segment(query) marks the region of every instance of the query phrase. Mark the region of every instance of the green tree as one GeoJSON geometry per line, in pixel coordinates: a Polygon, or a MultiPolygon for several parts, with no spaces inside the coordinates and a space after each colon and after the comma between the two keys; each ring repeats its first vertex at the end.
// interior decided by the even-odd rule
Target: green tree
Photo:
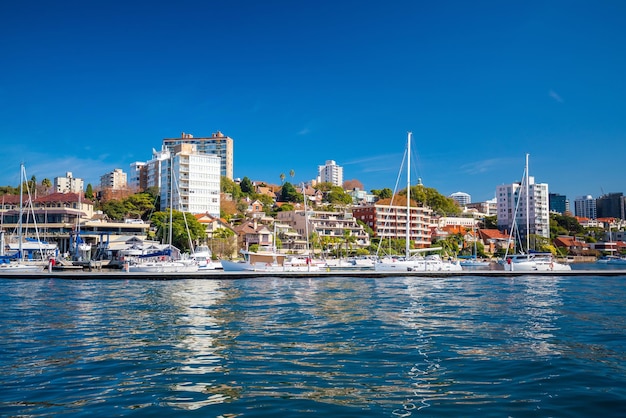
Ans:
{"type": "Polygon", "coordinates": [[[498,229],[497,222],[497,217],[498,216],[495,215],[491,216],[486,216],[483,221],[483,228],[486,229],[498,229]]]}
{"type": "Polygon", "coordinates": [[[122,221],[126,216],[127,212],[127,208],[125,204],[120,200],[110,200],[105,202],[101,206],[101,210],[111,219],[117,221],[122,221]]]}
{"type": "Polygon", "coordinates": [[[94,194],[92,185],[89,183],[86,188],[85,197],[88,199],[94,199],[95,195],[94,194]]]}
{"type": "Polygon", "coordinates": [[[352,198],[349,194],[344,191],[342,187],[338,186],[332,186],[331,190],[326,194],[325,201],[334,204],[343,205],[347,205],[352,203],[352,198]]]}
{"type": "Polygon", "coordinates": [[[284,173],[282,173],[279,175],[281,182],[281,184],[285,182],[284,181],[286,177],[284,173]]]}
{"type": "Polygon", "coordinates": [[[389,188],[385,188],[381,189],[375,189],[371,190],[371,193],[379,197],[379,199],[390,199],[393,195],[393,191],[389,188]]]}
{"type": "Polygon", "coordinates": [[[248,177],[244,177],[240,183],[240,188],[242,193],[246,195],[251,195],[249,194],[254,193],[254,187],[251,181],[248,177]]]}
{"type": "Polygon", "coordinates": [[[220,183],[221,192],[228,194],[232,196],[233,201],[238,201],[242,196],[242,192],[240,186],[230,179],[224,176],[221,176],[220,183]]]}
{"type": "Polygon", "coordinates": [[[286,202],[302,202],[303,198],[301,194],[298,193],[293,185],[289,182],[285,182],[282,187],[280,195],[281,197],[281,201],[286,202]]]}
{"type": "Polygon", "coordinates": [[[48,192],[52,186],[52,183],[50,179],[46,178],[44,178],[41,183],[42,186],[45,194],[48,194],[48,192]]]}
{"type": "MultiPolygon", "coordinates": [[[[172,211],[172,244],[183,252],[190,252],[190,243],[203,242],[206,237],[206,232],[204,226],[198,222],[196,218],[191,214],[178,211],[172,211]]],[[[152,216],[150,220],[153,225],[156,229],[156,238],[164,243],[169,243],[169,231],[170,227],[169,222],[169,211],[165,212],[155,212],[152,216]]]]}
{"type": "Polygon", "coordinates": [[[295,175],[295,172],[292,168],[289,173],[291,178],[293,179],[295,175]]]}
{"type": "MultiPolygon", "coordinates": [[[[415,186],[411,186],[411,199],[431,208],[436,214],[447,216],[460,214],[462,211],[456,202],[452,199],[442,195],[435,189],[426,187],[422,185],[417,185],[415,186]]],[[[400,192],[401,195],[406,195],[406,189],[400,192]]]]}

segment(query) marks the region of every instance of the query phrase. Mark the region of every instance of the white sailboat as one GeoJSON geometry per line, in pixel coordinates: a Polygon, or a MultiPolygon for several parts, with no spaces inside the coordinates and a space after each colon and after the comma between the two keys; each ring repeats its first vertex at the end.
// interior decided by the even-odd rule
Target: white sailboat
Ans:
{"type": "Polygon", "coordinates": [[[374,270],[379,271],[461,271],[462,267],[458,262],[444,261],[438,254],[420,255],[429,252],[441,250],[441,247],[434,247],[414,250],[410,250],[411,210],[410,202],[411,202],[410,193],[411,189],[410,176],[411,144],[412,133],[408,132],[406,153],[407,161],[407,199],[406,207],[407,219],[405,228],[406,232],[405,245],[405,257],[385,257],[377,261],[374,265],[374,270]]]}
{"type": "Polygon", "coordinates": [[[525,170],[522,185],[519,196],[513,216],[513,225],[510,232],[509,243],[517,229],[517,213],[521,200],[521,195],[523,190],[526,207],[526,252],[509,255],[507,246],[507,253],[505,254],[503,266],[505,271],[570,271],[572,267],[567,264],[557,262],[552,254],[548,252],[530,252],[530,210],[529,187],[529,172],[528,168],[529,154],[526,154],[525,170]]]}

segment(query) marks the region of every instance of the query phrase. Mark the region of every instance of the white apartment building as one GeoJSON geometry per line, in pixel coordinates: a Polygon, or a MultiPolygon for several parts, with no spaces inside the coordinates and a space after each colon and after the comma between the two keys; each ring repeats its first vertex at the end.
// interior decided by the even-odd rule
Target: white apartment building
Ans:
{"type": "Polygon", "coordinates": [[[336,186],[343,186],[343,167],[336,165],[336,162],[333,160],[327,160],[324,166],[318,166],[318,173],[317,182],[327,182],[332,184],[336,186]]]}
{"type": "Polygon", "coordinates": [[[172,153],[163,153],[161,161],[161,186],[160,190],[161,200],[161,210],[164,211],[171,207],[177,210],[194,214],[208,214],[219,218],[220,210],[220,183],[221,173],[220,158],[214,155],[198,154],[193,144],[181,144],[175,146],[172,153]]]}
{"type": "Polygon", "coordinates": [[[590,195],[585,196],[580,196],[575,199],[575,216],[591,219],[597,219],[596,200],[590,195]]]}
{"type": "Polygon", "coordinates": [[[497,186],[496,191],[496,196],[498,207],[497,217],[498,221],[498,227],[501,231],[505,230],[510,233],[512,227],[516,224],[521,237],[525,239],[528,233],[541,236],[546,238],[550,238],[549,217],[549,195],[547,183],[535,183],[534,177],[528,176],[528,213],[527,206],[525,187],[521,182],[497,186]],[[526,230],[527,218],[529,225],[529,231],[526,230]]]}
{"type": "Polygon", "coordinates": [[[100,177],[100,185],[101,189],[121,190],[127,188],[127,174],[121,169],[117,168],[110,172],[105,174],[100,177]]]}
{"type": "Polygon", "coordinates": [[[472,196],[467,193],[463,192],[454,192],[456,193],[452,193],[449,197],[453,199],[460,207],[463,207],[468,204],[471,203],[471,197],[472,196]]]}
{"type": "Polygon", "coordinates": [[[54,188],[56,192],[62,193],[66,193],[70,192],[75,193],[81,193],[84,189],[84,183],[82,179],[73,177],[72,172],[66,172],[66,177],[56,177],[54,180],[54,188]]]}

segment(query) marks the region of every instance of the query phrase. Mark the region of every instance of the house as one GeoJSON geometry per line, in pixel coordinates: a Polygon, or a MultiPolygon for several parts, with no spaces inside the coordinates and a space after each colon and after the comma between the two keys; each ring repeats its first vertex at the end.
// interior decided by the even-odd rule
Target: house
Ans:
{"type": "Polygon", "coordinates": [[[488,252],[492,254],[501,249],[506,249],[509,244],[509,236],[496,229],[480,229],[478,232],[480,238],[484,244],[485,252],[488,252]]]}
{"type": "Polygon", "coordinates": [[[240,225],[234,228],[234,230],[237,236],[238,248],[247,249],[252,245],[256,244],[262,247],[269,247],[273,246],[273,234],[267,226],[259,223],[256,219],[251,220],[247,220],[240,225]]]}
{"type": "Polygon", "coordinates": [[[578,240],[576,237],[568,236],[558,236],[554,241],[555,247],[560,248],[566,248],[569,255],[588,255],[589,251],[591,250],[590,245],[583,241],[578,240]]]}

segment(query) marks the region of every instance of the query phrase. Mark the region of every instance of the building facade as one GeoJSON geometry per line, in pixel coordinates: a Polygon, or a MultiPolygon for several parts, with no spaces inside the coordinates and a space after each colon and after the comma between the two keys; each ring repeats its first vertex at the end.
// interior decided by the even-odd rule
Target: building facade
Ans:
{"type": "Polygon", "coordinates": [[[585,196],[581,196],[576,198],[574,202],[575,216],[583,218],[593,219],[597,219],[596,200],[590,195],[585,196]]]}
{"type": "Polygon", "coordinates": [[[327,182],[333,184],[333,185],[343,187],[343,167],[337,165],[334,160],[327,160],[323,166],[322,165],[318,166],[318,175],[317,182],[327,182]]]}
{"type": "Polygon", "coordinates": [[[548,184],[544,183],[535,183],[534,177],[530,176],[528,179],[528,201],[525,190],[525,185],[519,182],[506,185],[501,185],[496,188],[496,197],[498,204],[498,211],[497,215],[498,227],[501,231],[511,231],[512,227],[517,227],[518,232],[523,239],[529,234],[539,235],[546,238],[550,238],[549,217],[549,197],[548,184]],[[529,230],[525,229],[528,222],[529,230]]]}
{"type": "Polygon", "coordinates": [[[66,172],[66,177],[56,177],[54,180],[54,188],[56,192],[61,193],[67,193],[69,192],[74,193],[80,193],[84,191],[84,183],[82,179],[73,177],[72,172],[66,172]]]}
{"type": "Polygon", "coordinates": [[[467,193],[461,192],[454,192],[456,193],[452,193],[449,197],[453,199],[460,207],[463,207],[471,203],[471,197],[472,196],[467,193]]]}
{"type": "Polygon", "coordinates": [[[220,160],[217,156],[197,153],[194,144],[181,144],[174,147],[172,153],[163,154],[161,161],[161,186],[160,190],[161,202],[160,210],[165,211],[171,207],[176,210],[196,214],[205,213],[218,217],[220,213],[220,171],[221,167],[220,160]]]}
{"type": "Polygon", "coordinates": [[[409,238],[414,244],[415,248],[427,248],[431,246],[431,219],[432,211],[430,208],[422,206],[411,206],[407,217],[407,206],[392,205],[380,203],[361,206],[352,209],[355,218],[363,222],[373,230],[376,237],[383,239],[387,238],[398,239],[407,239],[407,229],[409,238]]]}
{"type": "Polygon", "coordinates": [[[134,192],[142,191],[147,189],[147,177],[146,162],[135,162],[130,164],[130,168],[128,176],[128,185],[134,192]]]}
{"type": "Polygon", "coordinates": [[[626,219],[626,200],[622,193],[608,193],[596,199],[597,218],[611,218],[626,219]]]}
{"type": "Polygon", "coordinates": [[[234,143],[233,139],[225,135],[218,131],[209,137],[202,137],[194,138],[193,135],[183,132],[179,138],[169,138],[163,139],[162,146],[162,151],[172,151],[175,146],[183,144],[192,144],[196,146],[196,152],[199,154],[213,155],[218,157],[220,161],[220,175],[233,180],[234,143]]]}
{"type": "Polygon", "coordinates": [[[563,214],[567,211],[569,211],[569,203],[566,197],[567,196],[554,193],[549,193],[549,208],[550,212],[556,213],[563,214]]]}
{"type": "Polygon", "coordinates": [[[110,172],[105,174],[100,177],[100,185],[101,189],[105,189],[118,190],[125,189],[128,187],[127,178],[127,174],[121,169],[117,168],[110,172]]]}

